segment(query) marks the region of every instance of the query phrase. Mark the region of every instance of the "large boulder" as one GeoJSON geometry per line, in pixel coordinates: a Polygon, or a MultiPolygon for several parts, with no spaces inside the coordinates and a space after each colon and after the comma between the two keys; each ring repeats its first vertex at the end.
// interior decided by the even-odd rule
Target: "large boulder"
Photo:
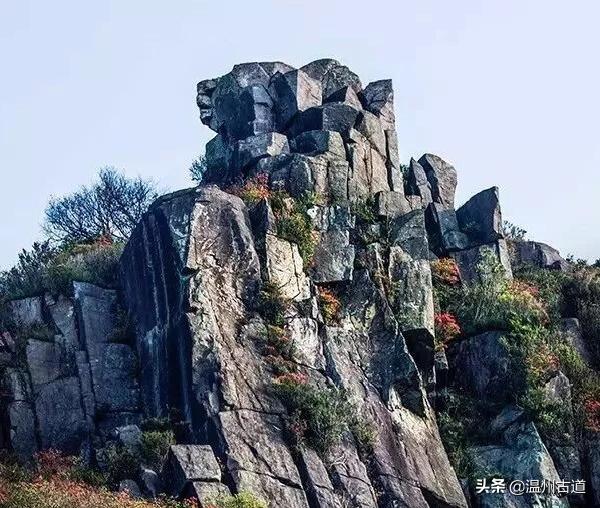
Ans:
{"type": "MultiPolygon", "coordinates": [[[[533,479],[542,482],[558,482],[560,478],[551,457],[534,424],[528,420],[522,412],[517,412],[509,405],[498,417],[492,425],[497,434],[498,444],[471,447],[469,451],[478,469],[484,471],[493,471],[508,483],[513,480],[525,482],[533,479]],[[506,412],[510,413],[510,418],[504,417],[506,412]]],[[[567,502],[552,494],[525,494],[524,499],[528,502],[523,506],[565,507],[569,506],[567,502]]],[[[494,496],[494,492],[481,496],[487,499],[482,506],[495,506],[490,503],[494,496]]],[[[502,506],[510,506],[510,504],[503,504],[502,506]]]]}
{"type": "Polygon", "coordinates": [[[449,350],[454,378],[454,382],[478,398],[488,398],[496,402],[500,402],[510,399],[513,393],[512,385],[513,375],[511,369],[511,360],[504,333],[497,331],[484,333],[456,343],[449,350]]]}
{"type": "Polygon", "coordinates": [[[452,252],[464,250],[469,248],[470,244],[468,237],[460,230],[454,209],[448,208],[443,204],[431,202],[426,210],[426,222],[430,247],[433,252],[437,255],[442,256],[452,252]]]}
{"type": "Polygon", "coordinates": [[[328,98],[334,93],[343,88],[350,85],[357,94],[361,91],[362,86],[359,77],[347,67],[332,59],[321,59],[312,62],[302,67],[301,70],[321,84],[323,97],[328,98]]]}
{"type": "Polygon", "coordinates": [[[580,357],[588,367],[593,367],[594,363],[593,356],[590,351],[586,341],[585,341],[579,320],[576,318],[565,318],[561,320],[560,329],[563,338],[573,347],[580,357]]]}
{"type": "Polygon", "coordinates": [[[211,447],[207,445],[173,445],[170,448],[164,468],[163,475],[164,475],[170,490],[174,495],[180,495],[184,490],[189,482],[215,482],[217,483],[221,481],[221,470],[211,447]]]}
{"type": "Polygon", "coordinates": [[[560,255],[557,250],[546,244],[539,242],[520,240],[511,240],[511,245],[512,263],[516,267],[531,265],[541,268],[564,270],[567,268],[568,264],[560,255]]]}
{"type": "Polygon", "coordinates": [[[276,122],[279,129],[284,129],[294,117],[298,113],[315,106],[319,106],[322,102],[322,87],[321,82],[312,78],[302,70],[293,70],[283,74],[277,73],[271,81],[269,89],[272,95],[275,99],[275,110],[276,122]]]}
{"type": "Polygon", "coordinates": [[[411,158],[409,165],[405,187],[406,187],[406,193],[410,195],[418,196],[423,207],[425,207],[433,201],[432,195],[431,184],[430,184],[424,169],[415,159],[411,158]]]}
{"type": "Polygon", "coordinates": [[[354,127],[359,117],[360,112],[350,105],[343,103],[326,103],[320,106],[312,107],[298,114],[294,119],[289,128],[289,135],[293,137],[303,132],[316,130],[327,131],[333,131],[343,133],[347,132],[354,127]]]}
{"type": "Polygon", "coordinates": [[[451,252],[451,257],[455,260],[459,270],[461,280],[465,283],[470,283],[479,279],[478,265],[484,257],[485,252],[491,252],[499,264],[503,267],[506,278],[512,279],[512,272],[507,245],[505,240],[501,239],[495,242],[465,249],[460,251],[451,252]]]}
{"type": "Polygon", "coordinates": [[[338,132],[316,130],[302,133],[291,140],[291,147],[293,152],[303,153],[315,155],[327,152],[340,158],[345,160],[346,154],[342,137],[338,132]]]}
{"type": "Polygon", "coordinates": [[[284,153],[289,153],[289,146],[287,138],[285,135],[273,132],[264,133],[248,137],[238,142],[235,154],[237,167],[242,171],[250,166],[255,165],[261,158],[270,157],[284,153]]]}
{"type": "Polygon", "coordinates": [[[78,454],[82,443],[87,436],[88,428],[81,402],[81,394],[78,378],[70,377],[51,382],[40,388],[35,400],[36,415],[39,427],[40,443],[43,449],[55,449],[70,453],[78,454]]]}
{"type": "Polygon", "coordinates": [[[384,129],[395,129],[394,99],[392,81],[390,80],[381,80],[375,82],[369,83],[361,93],[360,97],[363,103],[364,109],[373,113],[380,119],[384,129]]]}
{"type": "Polygon", "coordinates": [[[500,208],[498,187],[493,187],[480,192],[472,197],[456,211],[456,215],[460,229],[467,234],[472,241],[482,244],[493,242],[503,237],[502,228],[502,217],[500,208]]]}
{"type": "Polygon", "coordinates": [[[454,208],[455,191],[457,184],[457,173],[454,167],[436,155],[430,154],[425,154],[418,161],[425,171],[426,175],[431,187],[432,197],[433,201],[440,204],[445,208],[454,208]]]}
{"type": "Polygon", "coordinates": [[[303,261],[299,253],[297,245],[277,237],[271,234],[267,234],[265,240],[265,257],[266,275],[267,279],[278,287],[282,297],[291,300],[304,300],[310,297],[310,288],[308,279],[305,274],[303,268],[303,261]]]}

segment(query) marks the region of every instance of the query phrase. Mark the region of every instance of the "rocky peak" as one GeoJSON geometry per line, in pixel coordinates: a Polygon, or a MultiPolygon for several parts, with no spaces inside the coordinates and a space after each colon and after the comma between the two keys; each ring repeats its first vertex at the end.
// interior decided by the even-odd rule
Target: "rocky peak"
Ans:
{"type": "MultiPolygon", "coordinates": [[[[206,146],[207,171],[200,186],[161,197],[150,208],[132,234],[120,261],[119,292],[77,282],[72,297],[36,297],[12,303],[12,314],[29,333],[31,323],[44,325],[45,340],[24,334],[25,356],[18,358],[11,336],[0,337],[0,367],[10,396],[0,404],[0,415],[9,428],[0,439],[26,459],[39,449],[54,448],[81,453],[90,464],[102,466],[102,451],[116,442],[128,449],[138,449],[143,420],[177,418],[178,439],[155,472],[145,464],[121,485],[124,490],[197,497],[205,507],[216,496],[248,491],[270,503],[271,508],[387,508],[468,507],[467,498],[442,442],[436,411],[451,387],[478,399],[490,398],[492,410],[499,413],[490,428],[496,442],[476,447],[483,471],[488,464],[518,480],[532,474],[551,480],[581,472],[572,441],[548,447],[524,412],[512,406],[510,360],[505,330],[490,329],[464,339],[447,353],[437,336],[431,261],[455,261],[457,286],[478,281],[478,262],[491,255],[503,266],[501,282],[512,277],[508,246],[503,234],[498,188],[484,189],[455,210],[456,168],[436,155],[426,154],[403,168],[399,161],[391,80],[381,80],[362,86],[359,76],[335,60],[323,59],[296,69],[282,62],[239,63],[227,75],[198,82],[197,99],[201,121],[217,134],[206,146]],[[120,305],[131,321],[126,340],[115,337],[120,305]]],[[[514,241],[513,260],[559,269],[565,261],[551,247],[534,242],[514,241]]],[[[571,396],[566,376],[554,372],[545,389],[555,399],[571,396]]],[[[476,497],[474,506],[512,506],[513,498],[476,497]]],[[[573,343],[583,350],[577,321],[564,323],[573,343]]],[[[546,506],[563,506],[563,501],[551,496],[546,506]]]]}

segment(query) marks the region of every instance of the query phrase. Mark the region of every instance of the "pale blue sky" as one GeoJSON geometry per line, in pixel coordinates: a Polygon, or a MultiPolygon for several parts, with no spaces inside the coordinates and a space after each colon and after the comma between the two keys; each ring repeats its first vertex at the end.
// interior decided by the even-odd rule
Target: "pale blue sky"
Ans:
{"type": "Polygon", "coordinates": [[[392,77],[395,87],[398,131],[402,159],[432,151],[453,163],[459,171],[458,202],[484,188],[498,184],[505,217],[525,227],[533,238],[555,245],[562,253],[595,259],[600,257],[600,151],[598,120],[600,116],[599,20],[600,2],[541,0],[391,0],[387,1],[291,0],[222,1],[78,0],[0,0],[0,268],[12,264],[18,251],[39,237],[43,209],[51,194],[60,195],[89,182],[100,166],[113,165],[156,180],[165,188],[174,190],[189,185],[186,169],[213,134],[199,122],[195,99],[195,82],[225,73],[237,62],[279,59],[298,66],[320,57],[335,57],[353,69],[365,82],[392,77]]]}

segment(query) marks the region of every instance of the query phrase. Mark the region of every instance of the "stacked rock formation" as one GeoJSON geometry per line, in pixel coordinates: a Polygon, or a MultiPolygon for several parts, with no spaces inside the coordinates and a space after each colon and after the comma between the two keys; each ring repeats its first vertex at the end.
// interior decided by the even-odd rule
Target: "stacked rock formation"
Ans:
{"type": "MultiPolygon", "coordinates": [[[[176,412],[187,425],[187,443],[173,447],[165,467],[167,490],[177,495],[193,493],[202,501],[218,493],[250,491],[281,508],[467,507],[467,501],[440,438],[432,403],[444,385],[449,362],[434,349],[434,312],[430,260],[442,255],[455,257],[464,281],[474,280],[483,248],[491,248],[511,277],[497,188],[483,191],[455,210],[456,169],[431,153],[403,167],[399,161],[391,80],[362,85],[357,75],[334,60],[318,60],[298,69],[279,62],[240,64],[223,77],[199,82],[197,100],[202,122],[217,134],[206,146],[207,169],[201,186],[164,196],[153,205],[134,232],[121,259],[122,302],[134,322],[134,341],[122,345],[110,335],[116,321],[115,292],[76,283],[74,298],[52,301],[39,298],[14,303],[14,311],[25,327],[42,322],[57,333],[50,341],[29,340],[24,364],[17,369],[23,376],[11,376],[7,441],[25,457],[38,448],[87,449],[91,461],[96,450],[142,417],[164,417],[176,412]],[[366,458],[350,431],[326,458],[309,447],[296,448],[285,431],[286,409],[273,390],[274,367],[262,353],[268,322],[258,305],[262,287],[275,286],[287,304],[283,327],[294,348],[293,361],[316,386],[342,388],[358,412],[377,431],[372,451],[366,458]],[[269,198],[246,203],[231,190],[259,178],[271,194],[280,190],[289,203],[312,197],[305,211],[315,243],[314,256],[303,259],[295,239],[281,233],[269,198]],[[318,296],[325,289],[338,295],[342,307],[335,323],[324,317],[318,296]]],[[[478,455],[492,464],[521,452],[510,448],[514,435],[531,444],[525,451],[535,457],[530,470],[511,471],[513,478],[534,472],[537,478],[557,479],[556,467],[532,424],[523,422],[522,413],[506,411],[495,426],[503,444],[480,449],[478,455]]],[[[452,360],[464,373],[465,389],[502,391],[502,351],[497,352],[498,363],[483,369],[467,340],[452,360]],[[481,381],[480,369],[491,378],[481,381]]],[[[539,265],[559,267],[563,260],[550,247],[524,241],[516,246],[518,256],[539,265]]],[[[491,351],[502,343],[496,333],[476,338],[491,351]]]]}

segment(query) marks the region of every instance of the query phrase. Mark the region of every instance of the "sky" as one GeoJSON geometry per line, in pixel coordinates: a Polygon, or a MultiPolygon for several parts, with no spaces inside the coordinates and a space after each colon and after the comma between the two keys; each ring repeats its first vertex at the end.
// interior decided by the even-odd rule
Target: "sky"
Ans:
{"type": "Polygon", "coordinates": [[[499,185],[503,216],[527,230],[529,238],[555,245],[562,253],[594,260],[600,257],[600,67],[598,63],[600,2],[543,0],[371,0],[367,2],[332,0],[260,0],[248,1],[154,0],[36,0],[0,0],[0,269],[9,267],[19,251],[41,237],[42,214],[50,196],[60,196],[90,182],[99,169],[106,165],[122,168],[127,174],[153,178],[164,191],[191,186],[187,169],[214,133],[200,123],[195,102],[196,82],[227,73],[236,62],[281,60],[297,67],[324,56],[338,59],[361,76],[363,83],[390,77],[394,83],[397,126],[402,160],[434,152],[458,168],[458,204],[483,188],[499,185]]]}

